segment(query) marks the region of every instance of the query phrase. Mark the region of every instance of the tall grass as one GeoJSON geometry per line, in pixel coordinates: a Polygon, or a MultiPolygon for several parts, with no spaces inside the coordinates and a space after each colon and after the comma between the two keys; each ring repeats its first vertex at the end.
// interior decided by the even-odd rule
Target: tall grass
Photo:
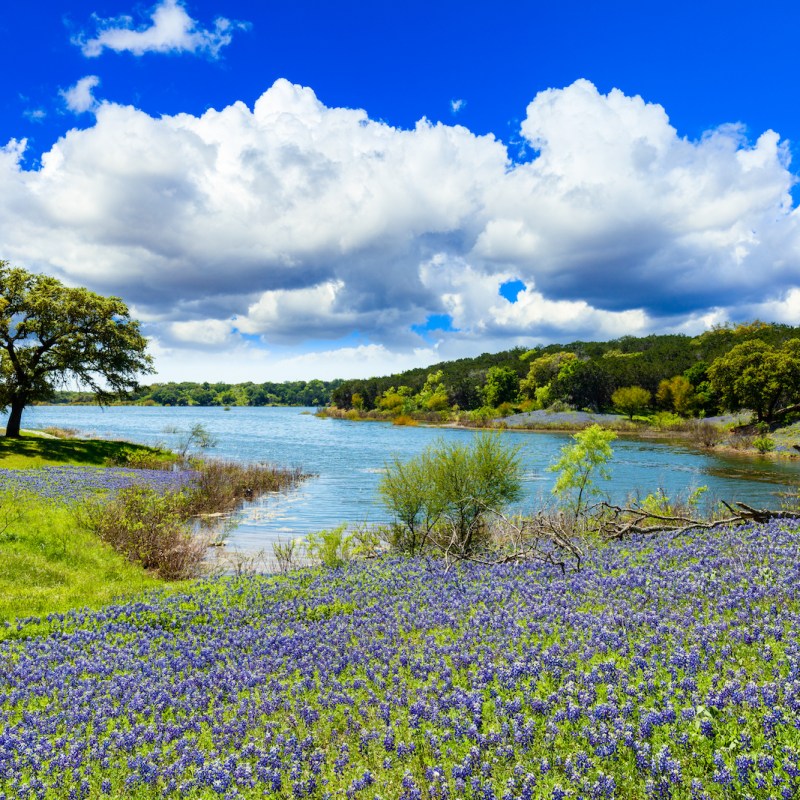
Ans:
{"type": "Polygon", "coordinates": [[[189,513],[195,515],[229,513],[238,509],[243,503],[257,498],[265,494],[286,490],[294,486],[305,477],[300,468],[281,468],[267,464],[245,464],[217,459],[201,459],[191,461],[197,472],[195,480],[189,492],[189,513]]]}
{"type": "Polygon", "coordinates": [[[290,488],[305,476],[298,470],[283,469],[263,464],[241,464],[219,460],[196,459],[191,462],[195,468],[195,475],[191,484],[179,490],[160,492],[149,486],[134,486],[120,490],[111,498],[91,498],[83,505],[81,518],[86,527],[129,559],[167,579],[183,579],[201,576],[208,566],[207,551],[218,534],[211,526],[237,510],[246,502],[268,493],[290,488]]]}

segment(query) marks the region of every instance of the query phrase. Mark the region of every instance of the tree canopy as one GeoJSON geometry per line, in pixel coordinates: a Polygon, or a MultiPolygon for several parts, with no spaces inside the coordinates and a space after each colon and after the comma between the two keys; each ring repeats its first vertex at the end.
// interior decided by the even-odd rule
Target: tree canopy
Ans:
{"type": "Polygon", "coordinates": [[[0,407],[10,410],[6,431],[6,437],[19,437],[23,408],[34,402],[48,400],[56,389],[72,379],[93,392],[100,403],[136,386],[138,374],[152,371],[152,360],[146,353],[147,342],[140,332],[139,323],[131,318],[126,304],[118,297],[103,297],[84,288],[67,287],[55,278],[8,266],[8,262],[0,260],[0,407]]]}
{"type": "Polygon", "coordinates": [[[769,422],[785,413],[789,407],[800,403],[800,339],[792,338],[777,348],[761,340],[746,341],[736,345],[726,354],[716,359],[708,371],[709,380],[714,390],[719,394],[722,405],[732,411],[747,409],[754,411],[759,421],[769,422]]]}

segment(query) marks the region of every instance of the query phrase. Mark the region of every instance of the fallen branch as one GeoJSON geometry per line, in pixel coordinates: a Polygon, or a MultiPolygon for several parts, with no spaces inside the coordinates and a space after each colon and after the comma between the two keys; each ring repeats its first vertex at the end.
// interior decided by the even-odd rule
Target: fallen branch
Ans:
{"type": "Polygon", "coordinates": [[[447,570],[454,561],[467,561],[488,566],[494,566],[523,561],[537,561],[558,567],[564,575],[569,565],[575,572],[580,570],[584,554],[583,549],[579,546],[575,532],[577,521],[569,519],[562,513],[551,514],[540,512],[532,517],[517,518],[516,522],[495,509],[488,509],[502,524],[503,542],[497,551],[471,551],[465,552],[458,547],[455,532],[447,544],[432,538],[431,542],[443,553],[447,570]]]}
{"type": "Polygon", "coordinates": [[[608,540],[623,538],[630,535],[652,535],[667,531],[679,536],[694,530],[708,530],[748,522],[762,523],[775,519],[800,519],[800,513],[786,510],[757,509],[742,502],[735,502],[738,509],[723,500],[722,504],[730,512],[729,516],[708,520],[677,514],[660,514],[651,510],[646,510],[637,505],[629,506],[618,506],[607,503],[599,504],[609,513],[600,526],[601,535],[608,540]]]}

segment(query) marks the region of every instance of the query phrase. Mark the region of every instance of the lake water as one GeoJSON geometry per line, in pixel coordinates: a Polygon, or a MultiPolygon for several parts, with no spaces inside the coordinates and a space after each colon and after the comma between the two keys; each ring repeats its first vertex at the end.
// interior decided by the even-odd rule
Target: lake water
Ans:
{"type": "MultiPolygon", "coordinates": [[[[393,426],[388,423],[364,423],[315,418],[312,409],[287,408],[207,407],[178,408],[121,406],[103,409],[96,407],[35,406],[25,410],[23,421],[24,428],[64,427],[77,429],[81,434],[174,446],[180,437],[169,429],[187,430],[199,422],[219,440],[208,455],[301,468],[315,476],[284,495],[262,499],[245,510],[229,538],[229,545],[245,550],[268,549],[273,540],[333,527],[340,523],[381,522],[387,518],[375,491],[385,464],[396,457],[404,460],[413,457],[437,438],[467,443],[475,434],[467,430],[393,426]]],[[[777,507],[781,491],[800,482],[800,463],[717,455],[674,444],[619,439],[615,441],[610,480],[602,482],[612,501],[623,502],[635,489],[645,494],[660,487],[672,497],[700,486],[708,486],[707,497],[777,507]]],[[[506,431],[500,433],[509,443],[521,445],[527,495],[521,509],[533,509],[547,501],[555,476],[546,470],[570,441],[570,435],[506,431]]]]}

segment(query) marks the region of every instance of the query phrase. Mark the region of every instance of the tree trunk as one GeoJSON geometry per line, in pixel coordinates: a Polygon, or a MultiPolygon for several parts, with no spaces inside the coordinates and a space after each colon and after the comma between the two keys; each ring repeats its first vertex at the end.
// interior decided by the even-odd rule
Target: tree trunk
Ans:
{"type": "Polygon", "coordinates": [[[11,408],[7,424],[5,436],[8,438],[20,438],[20,433],[21,419],[25,404],[22,400],[14,399],[11,403],[11,408]]]}

